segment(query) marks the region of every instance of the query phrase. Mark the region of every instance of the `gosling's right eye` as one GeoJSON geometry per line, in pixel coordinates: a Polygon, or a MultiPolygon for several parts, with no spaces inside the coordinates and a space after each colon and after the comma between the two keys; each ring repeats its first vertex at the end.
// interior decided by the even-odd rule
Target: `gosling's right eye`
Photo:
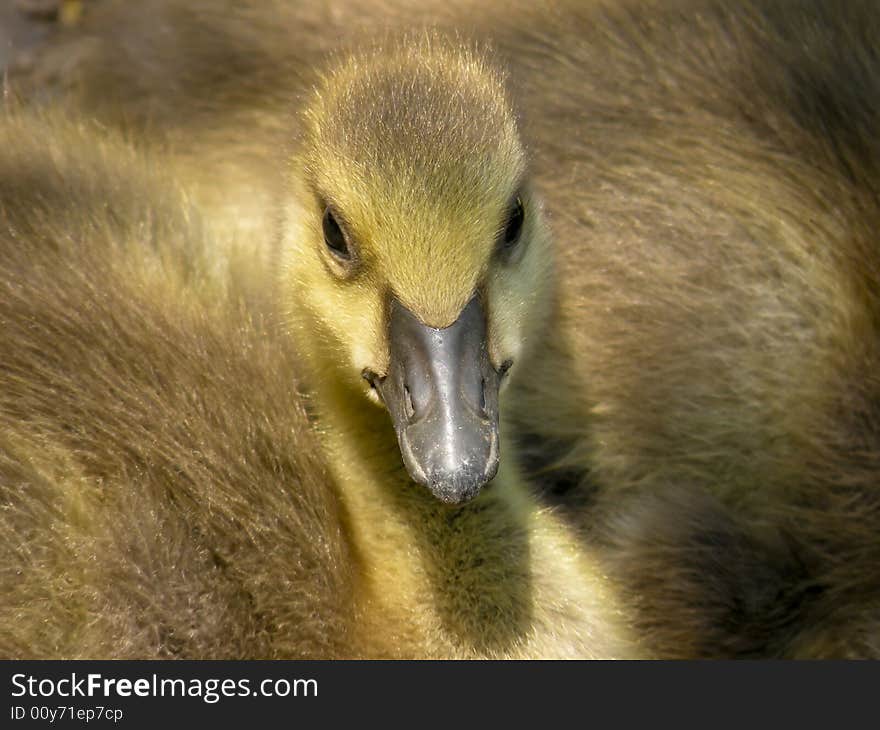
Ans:
{"type": "Polygon", "coordinates": [[[327,207],[324,213],[322,223],[323,232],[325,243],[332,254],[341,260],[346,261],[350,260],[351,254],[347,239],[344,233],[329,207],[327,207]]]}

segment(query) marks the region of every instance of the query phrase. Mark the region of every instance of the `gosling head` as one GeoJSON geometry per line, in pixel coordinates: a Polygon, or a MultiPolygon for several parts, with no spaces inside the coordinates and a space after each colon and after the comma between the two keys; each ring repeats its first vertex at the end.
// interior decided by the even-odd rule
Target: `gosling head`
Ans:
{"type": "Polygon", "coordinates": [[[495,476],[499,462],[499,393],[507,375],[517,371],[546,314],[550,250],[539,204],[528,183],[525,156],[501,76],[474,52],[430,38],[378,50],[344,62],[324,76],[305,113],[302,146],[294,160],[286,219],[284,288],[292,297],[298,318],[323,354],[321,377],[335,377],[360,390],[364,399],[385,405],[393,423],[402,459],[411,477],[446,503],[462,503],[472,498],[495,476]]]}

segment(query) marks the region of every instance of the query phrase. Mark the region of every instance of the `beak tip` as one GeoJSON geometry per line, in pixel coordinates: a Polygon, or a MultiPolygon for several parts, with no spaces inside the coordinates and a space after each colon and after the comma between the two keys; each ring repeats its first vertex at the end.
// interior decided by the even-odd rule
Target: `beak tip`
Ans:
{"type": "Polygon", "coordinates": [[[482,490],[496,475],[498,468],[498,457],[494,454],[489,460],[472,466],[460,466],[456,468],[441,468],[433,470],[427,475],[422,470],[416,481],[428,488],[435,498],[447,504],[454,505],[461,505],[475,498],[482,490]]]}

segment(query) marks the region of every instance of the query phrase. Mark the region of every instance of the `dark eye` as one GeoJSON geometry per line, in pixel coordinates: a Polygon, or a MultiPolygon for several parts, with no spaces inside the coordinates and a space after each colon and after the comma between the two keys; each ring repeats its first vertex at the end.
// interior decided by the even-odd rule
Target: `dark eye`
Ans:
{"type": "Polygon", "coordinates": [[[322,225],[325,243],[332,253],[339,258],[345,260],[349,260],[351,255],[346,237],[329,207],[326,207],[323,217],[322,225]]]}
{"type": "Polygon", "coordinates": [[[511,207],[503,234],[502,245],[504,249],[511,249],[516,245],[520,238],[524,221],[524,208],[521,198],[517,197],[515,202],[511,207]]]}

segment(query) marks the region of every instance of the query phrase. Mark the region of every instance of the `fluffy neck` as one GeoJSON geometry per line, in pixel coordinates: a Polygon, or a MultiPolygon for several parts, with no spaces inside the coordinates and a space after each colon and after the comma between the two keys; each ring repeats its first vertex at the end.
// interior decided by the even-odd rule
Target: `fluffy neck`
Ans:
{"type": "Polygon", "coordinates": [[[626,656],[632,651],[620,627],[614,599],[584,541],[547,510],[542,510],[519,477],[510,457],[504,459],[498,476],[475,501],[458,508],[441,504],[424,488],[411,482],[403,466],[390,420],[383,410],[365,401],[364,394],[346,386],[335,365],[320,356],[320,346],[308,341],[300,344],[309,351],[310,386],[323,443],[334,476],[362,582],[359,587],[358,624],[363,630],[362,654],[386,656],[497,657],[540,656],[626,656]]]}

